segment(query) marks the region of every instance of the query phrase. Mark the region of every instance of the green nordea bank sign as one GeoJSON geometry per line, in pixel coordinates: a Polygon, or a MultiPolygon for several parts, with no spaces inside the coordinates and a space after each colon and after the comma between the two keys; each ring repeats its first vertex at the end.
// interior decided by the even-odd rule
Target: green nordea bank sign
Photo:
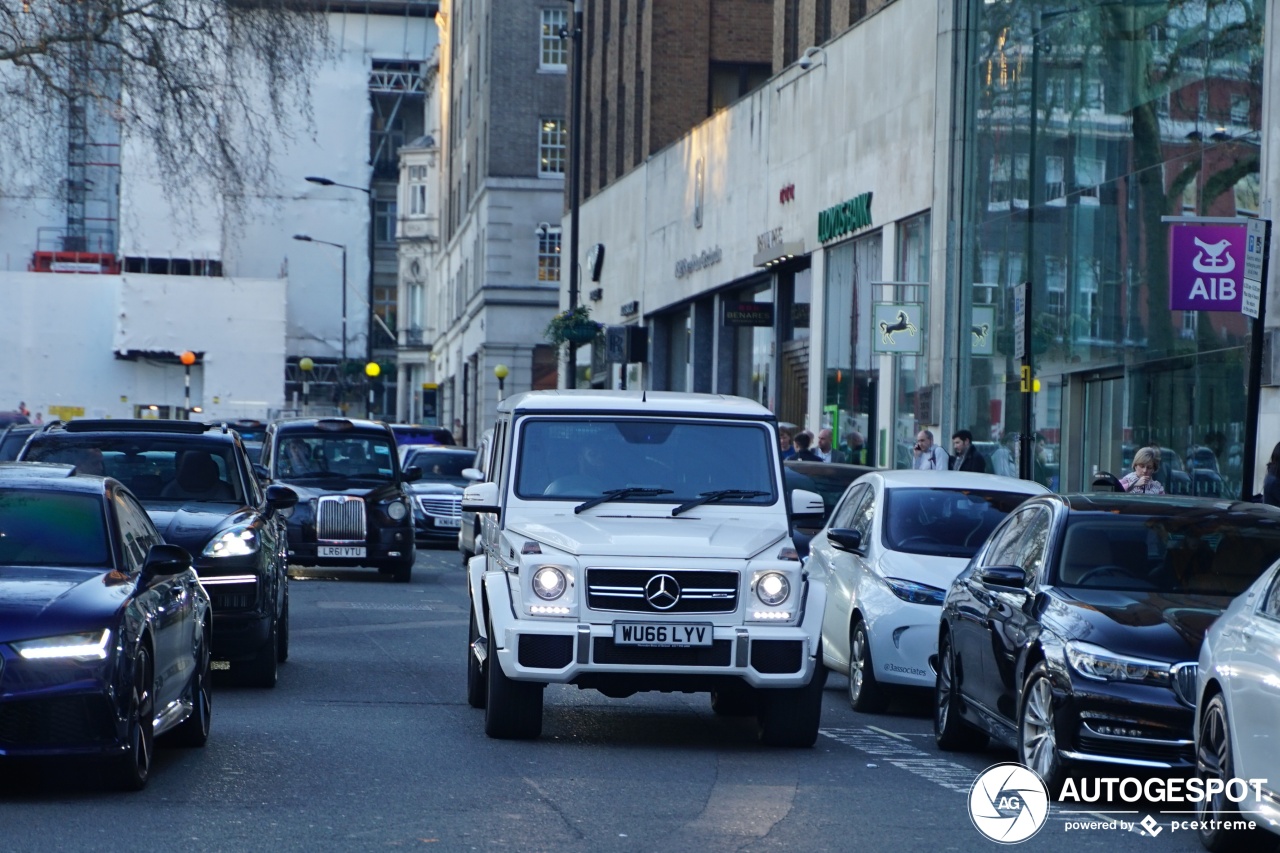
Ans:
{"type": "Polygon", "coordinates": [[[818,223],[818,239],[821,244],[872,224],[871,210],[872,192],[866,192],[856,197],[819,212],[818,223]]]}

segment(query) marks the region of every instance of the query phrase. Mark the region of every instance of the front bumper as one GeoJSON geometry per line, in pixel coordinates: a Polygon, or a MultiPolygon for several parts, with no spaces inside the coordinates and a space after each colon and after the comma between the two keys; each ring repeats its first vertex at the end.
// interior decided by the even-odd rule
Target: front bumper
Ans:
{"type": "Polygon", "coordinates": [[[881,583],[875,582],[874,589],[863,595],[863,615],[866,620],[875,679],[883,683],[932,689],[935,685],[936,676],[928,661],[936,654],[941,607],[902,601],[881,583]]]}
{"type": "Polygon", "coordinates": [[[1069,692],[1055,688],[1056,738],[1061,756],[1070,762],[1103,763],[1145,768],[1187,770],[1195,767],[1193,728],[1194,711],[1180,702],[1170,689],[1158,686],[1120,682],[1100,682],[1082,678],[1068,669],[1071,687],[1069,692]]]}
{"type": "Polygon", "coordinates": [[[0,756],[13,757],[94,756],[119,754],[125,747],[125,725],[117,702],[115,657],[92,663],[64,661],[25,661],[5,647],[0,653],[3,658],[3,674],[0,678],[0,756]]]}
{"type": "Polygon", "coordinates": [[[675,647],[622,646],[614,643],[614,621],[638,621],[623,614],[585,611],[586,619],[516,618],[509,585],[501,573],[494,573],[494,582],[486,583],[492,632],[488,639],[489,661],[496,660],[511,679],[613,689],[707,691],[728,680],[740,681],[757,688],[793,688],[808,685],[817,665],[826,586],[810,578],[799,624],[787,625],[741,623],[740,615],[716,614],[714,619],[697,615],[672,618],[672,622],[713,623],[711,646],[675,647]],[[738,624],[726,624],[729,616],[739,619],[738,624]]]}

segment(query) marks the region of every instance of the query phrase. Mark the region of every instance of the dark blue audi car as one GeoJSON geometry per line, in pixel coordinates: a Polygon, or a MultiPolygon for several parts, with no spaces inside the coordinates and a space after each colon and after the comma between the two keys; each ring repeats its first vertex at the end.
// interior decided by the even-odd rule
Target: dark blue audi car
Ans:
{"type": "Polygon", "coordinates": [[[0,762],[7,758],[80,757],[105,759],[113,780],[126,789],[139,790],[149,781],[155,739],[163,734],[178,745],[203,747],[209,734],[211,714],[210,602],[183,548],[166,543],[134,496],[115,479],[77,474],[71,465],[0,462],[0,762]]]}

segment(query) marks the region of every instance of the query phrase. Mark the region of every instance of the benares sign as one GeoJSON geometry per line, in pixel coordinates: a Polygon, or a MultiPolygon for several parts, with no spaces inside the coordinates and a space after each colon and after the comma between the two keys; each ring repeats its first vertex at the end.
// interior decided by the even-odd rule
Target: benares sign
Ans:
{"type": "Polygon", "coordinates": [[[705,250],[687,259],[679,259],[675,265],[675,278],[681,278],[722,261],[722,250],[718,246],[713,249],[705,250]]]}
{"type": "Polygon", "coordinates": [[[871,206],[873,193],[867,192],[820,212],[818,218],[818,241],[824,243],[872,224],[871,206]]]}

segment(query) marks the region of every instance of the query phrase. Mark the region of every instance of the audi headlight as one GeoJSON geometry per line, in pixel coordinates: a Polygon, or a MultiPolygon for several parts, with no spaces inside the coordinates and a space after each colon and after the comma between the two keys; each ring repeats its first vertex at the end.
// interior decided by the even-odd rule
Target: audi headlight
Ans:
{"type": "Polygon", "coordinates": [[[107,650],[111,636],[110,629],[77,633],[12,643],[13,647],[22,658],[30,660],[43,659],[64,659],[101,660],[107,658],[107,650]]]}
{"type": "Polygon", "coordinates": [[[258,550],[259,541],[255,531],[251,528],[246,526],[239,526],[227,530],[218,535],[207,544],[203,552],[204,557],[231,557],[246,556],[254,553],[258,550]]]}
{"type": "Polygon", "coordinates": [[[772,607],[782,604],[788,597],[790,593],[790,583],[785,575],[777,572],[768,572],[758,578],[755,585],[756,596],[764,605],[772,607]]]}
{"type": "Polygon", "coordinates": [[[554,601],[560,598],[567,588],[567,580],[565,574],[558,566],[540,566],[535,571],[532,578],[532,587],[535,594],[544,601],[554,601]]]}
{"type": "Polygon", "coordinates": [[[1076,672],[1087,678],[1102,681],[1125,681],[1167,686],[1170,678],[1170,664],[1119,655],[1097,645],[1080,642],[1069,642],[1066,646],[1066,655],[1069,663],[1076,672]]]}
{"type": "Polygon", "coordinates": [[[903,579],[885,577],[884,582],[899,599],[912,603],[941,606],[945,598],[945,590],[903,579]]]}
{"type": "Polygon", "coordinates": [[[408,510],[402,501],[397,500],[390,503],[386,509],[387,514],[393,521],[401,521],[406,517],[408,510]]]}

